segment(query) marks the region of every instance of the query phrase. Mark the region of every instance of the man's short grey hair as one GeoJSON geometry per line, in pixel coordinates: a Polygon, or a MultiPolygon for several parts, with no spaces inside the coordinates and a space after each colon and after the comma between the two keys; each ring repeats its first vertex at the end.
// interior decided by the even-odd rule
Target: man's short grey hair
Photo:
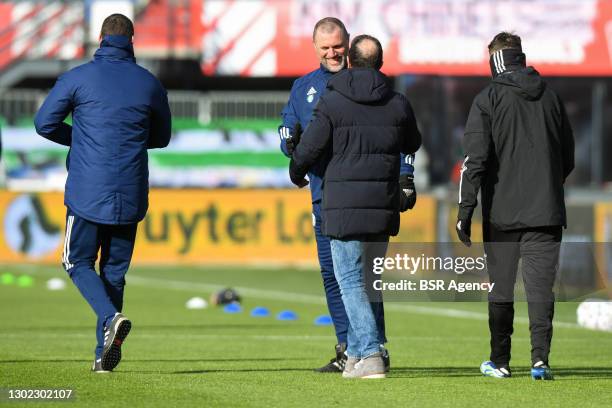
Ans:
{"type": "Polygon", "coordinates": [[[342,33],[345,40],[348,41],[349,35],[342,21],[337,18],[333,17],[325,17],[317,22],[314,27],[313,32],[313,42],[315,39],[316,34],[319,30],[325,33],[331,33],[338,29],[340,29],[342,33]]]}

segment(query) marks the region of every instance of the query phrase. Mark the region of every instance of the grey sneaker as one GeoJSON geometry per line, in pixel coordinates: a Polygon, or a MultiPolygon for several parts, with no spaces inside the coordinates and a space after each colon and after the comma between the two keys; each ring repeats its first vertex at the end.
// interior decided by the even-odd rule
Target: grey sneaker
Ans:
{"type": "Polygon", "coordinates": [[[108,371],[113,370],[119,363],[121,359],[121,347],[131,328],[131,321],[127,319],[122,313],[116,313],[109,326],[105,331],[104,345],[101,360],[101,368],[108,371]]]}
{"type": "Polygon", "coordinates": [[[349,373],[354,370],[356,364],[360,361],[358,358],[352,357],[348,357],[345,363],[344,370],[342,374],[343,378],[350,378],[349,373]]]}
{"type": "Polygon", "coordinates": [[[385,378],[385,369],[382,357],[382,353],[378,352],[360,360],[356,363],[353,370],[343,373],[344,378],[380,379],[385,378]]]}

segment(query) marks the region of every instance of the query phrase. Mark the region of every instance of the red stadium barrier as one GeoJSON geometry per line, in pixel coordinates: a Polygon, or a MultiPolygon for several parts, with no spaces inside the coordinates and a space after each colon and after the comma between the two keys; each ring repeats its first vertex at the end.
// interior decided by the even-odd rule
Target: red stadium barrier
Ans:
{"type": "Polygon", "coordinates": [[[191,0],[180,1],[164,0],[150,1],[150,3],[136,19],[135,24],[135,50],[138,55],[150,55],[164,57],[171,55],[178,57],[192,57],[197,58],[201,53],[202,30],[201,17],[203,1],[199,0],[195,1],[191,0]]]}
{"type": "Polygon", "coordinates": [[[57,59],[68,60],[82,57],[84,50],[84,5],[76,2],[27,2],[6,2],[0,3],[0,45],[0,70],[21,59],[57,59]]]}
{"type": "Polygon", "coordinates": [[[553,2],[546,0],[511,0],[495,2],[482,0],[442,0],[434,2],[423,0],[400,0],[380,2],[363,1],[298,0],[230,1],[205,0],[203,8],[204,40],[202,70],[209,75],[274,76],[300,76],[318,66],[312,48],[312,29],[317,20],[326,16],[335,16],[343,20],[352,36],[366,32],[379,38],[385,50],[385,73],[395,75],[407,73],[453,75],[490,75],[486,46],[493,36],[500,31],[514,31],[523,37],[523,44],[529,63],[535,64],[544,75],[583,76],[602,76],[612,74],[610,51],[612,47],[612,2],[601,0],[560,0],[553,2]]]}

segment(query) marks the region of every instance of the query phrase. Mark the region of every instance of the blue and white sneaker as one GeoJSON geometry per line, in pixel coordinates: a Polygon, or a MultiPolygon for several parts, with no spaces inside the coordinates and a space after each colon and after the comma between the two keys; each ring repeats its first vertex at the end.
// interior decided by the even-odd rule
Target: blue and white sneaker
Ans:
{"type": "Polygon", "coordinates": [[[542,361],[537,361],[539,362],[535,363],[531,369],[531,375],[532,379],[537,380],[554,380],[552,372],[549,366],[542,361]]]}
{"type": "Polygon", "coordinates": [[[480,369],[481,373],[486,377],[501,378],[511,378],[511,373],[509,367],[503,367],[497,368],[495,364],[491,361],[486,361],[481,364],[480,369]]]}

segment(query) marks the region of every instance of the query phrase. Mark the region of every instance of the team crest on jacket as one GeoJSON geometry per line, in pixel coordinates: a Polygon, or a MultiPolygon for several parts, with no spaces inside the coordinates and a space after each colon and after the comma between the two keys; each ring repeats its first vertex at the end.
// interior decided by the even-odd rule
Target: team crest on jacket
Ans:
{"type": "Polygon", "coordinates": [[[314,98],[314,96],[317,92],[315,88],[311,86],[307,93],[307,98],[306,98],[308,103],[312,103],[314,98]]]}

